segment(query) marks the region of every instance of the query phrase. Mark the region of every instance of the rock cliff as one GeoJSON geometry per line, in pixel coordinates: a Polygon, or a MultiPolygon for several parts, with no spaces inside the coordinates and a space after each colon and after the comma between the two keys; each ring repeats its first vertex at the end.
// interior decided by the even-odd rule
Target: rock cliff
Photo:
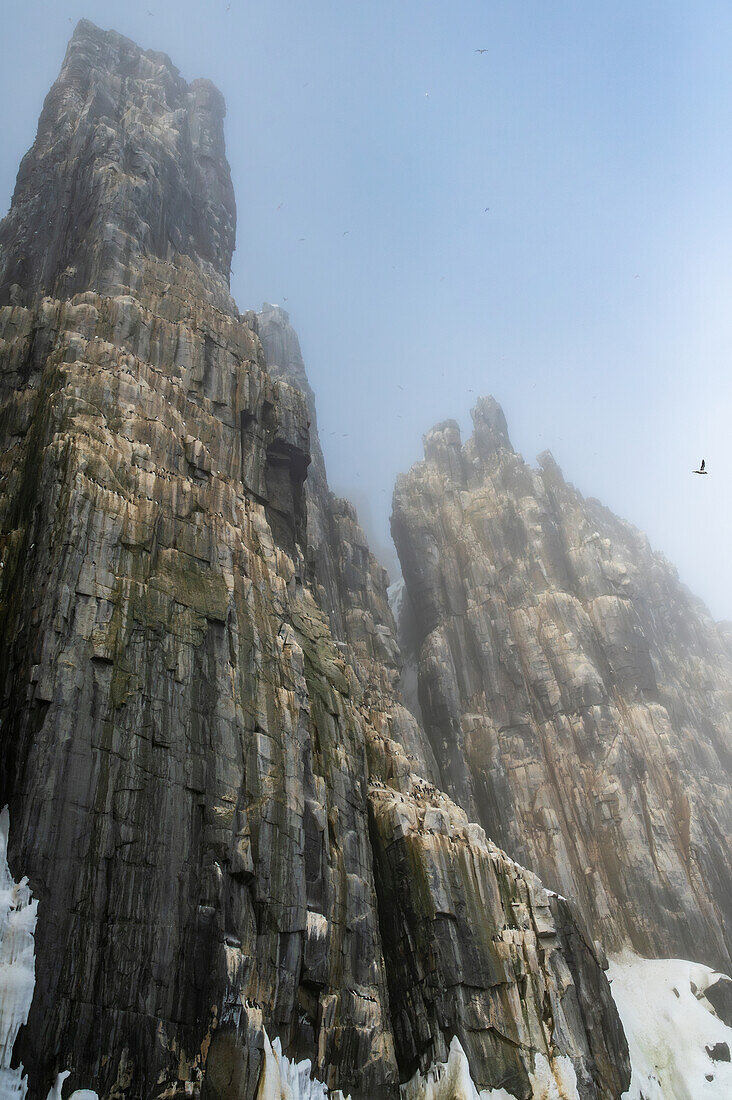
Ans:
{"type": "Polygon", "coordinates": [[[594,935],[608,951],[631,945],[642,955],[688,957],[729,971],[732,942],[732,656],[723,632],[641,533],[568,485],[549,452],[540,456],[540,469],[533,469],[512,449],[503,412],[493,399],[482,399],[473,412],[474,434],[463,447],[456,422],[441,423],[425,436],[425,459],[396,483],[392,527],[408,592],[403,633],[411,639],[423,722],[438,762],[442,785],[501,846],[578,905],[594,935]]]}
{"type": "Polygon", "coordinates": [[[70,1071],[67,1088],[94,1088],[102,1100],[190,1097],[245,1100],[270,1094],[285,1058],[309,1058],[316,1078],[361,1100],[398,1096],[400,1082],[446,1056],[456,1035],[480,1087],[509,1087],[520,1100],[551,1094],[534,1088],[538,1064],[547,1082],[570,1075],[582,1100],[617,1098],[629,1080],[627,1048],[595,947],[567,906],[498,850],[434,782],[437,769],[428,741],[395,692],[399,666],[383,571],[370,555],[351,506],[330,495],[314,426],[314,409],[286,314],[240,315],[228,292],[235,209],[223,141],[223,102],[211,84],[185,84],[169,59],[82,21],[44,106],[36,142],[22,163],[10,213],[0,227],[0,798],[10,804],[9,875],[27,875],[37,904],[35,994],[13,1054],[28,1070],[28,1096],[43,1099],[59,1073],[70,1071]]]}

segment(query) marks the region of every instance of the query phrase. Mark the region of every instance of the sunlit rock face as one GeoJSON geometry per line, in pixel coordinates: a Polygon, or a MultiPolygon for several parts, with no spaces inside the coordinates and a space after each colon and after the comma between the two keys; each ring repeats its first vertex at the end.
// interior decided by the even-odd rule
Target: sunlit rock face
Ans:
{"type": "Polygon", "coordinates": [[[729,969],[732,928],[732,795],[731,786],[732,658],[723,633],[642,534],[569,486],[548,452],[534,470],[512,449],[503,413],[492,399],[483,399],[473,412],[474,434],[463,447],[455,422],[440,424],[425,437],[425,459],[396,483],[392,526],[407,589],[407,607],[423,722],[439,765],[443,786],[502,847],[579,905],[593,933],[608,949],[630,944],[642,955],[677,955],[729,969]]]}
{"type": "Polygon", "coordinates": [[[382,571],[371,557],[351,506],[329,494],[304,379],[276,362],[271,328],[287,320],[239,314],[227,291],[234,211],[222,134],[223,104],[210,84],[186,85],[168,59],[83,22],[76,31],[0,233],[0,797],[12,807],[11,866],[24,868],[39,904],[35,995],[15,1048],[28,1070],[31,1100],[93,1087],[101,1100],[195,1097],[207,1100],[249,1100],[297,1086],[303,1097],[337,1089],[357,1100],[398,1097],[400,1083],[445,1056],[456,1034],[476,1082],[502,1088],[501,1073],[528,1100],[536,1059],[569,1059],[583,1099],[615,1097],[630,1078],[626,1052],[599,959],[568,911],[547,900],[536,880],[508,862],[435,786],[431,746],[394,691],[400,668],[382,571]],[[393,806],[413,806],[414,824],[396,828],[393,806]]]}

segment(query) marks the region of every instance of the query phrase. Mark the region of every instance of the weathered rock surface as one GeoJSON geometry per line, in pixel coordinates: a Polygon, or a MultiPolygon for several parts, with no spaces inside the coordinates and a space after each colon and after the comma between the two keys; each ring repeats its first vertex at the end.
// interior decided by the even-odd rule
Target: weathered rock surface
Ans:
{"type": "Polygon", "coordinates": [[[521,1100],[534,1096],[530,1080],[537,1056],[547,1059],[561,1082],[560,1059],[568,1056],[574,1068],[580,1097],[620,1096],[627,1084],[626,1044],[603,972],[590,939],[580,930],[565,901],[545,891],[538,878],[509,859],[448,797],[413,774],[398,785],[377,780],[371,789],[371,824],[394,1035],[402,1070],[410,1074],[447,1058],[452,1037],[457,1035],[468,1057],[473,1079],[480,1088],[503,1088],[521,1100]]]}
{"type": "Polygon", "coordinates": [[[584,1099],[617,1097],[628,1079],[627,1053],[597,956],[567,910],[548,900],[535,878],[506,859],[427,779],[436,768],[420,729],[393,692],[400,671],[382,572],[371,557],[351,507],[330,496],[302,377],[276,360],[273,330],[287,319],[240,316],[229,295],[228,266],[234,235],[234,207],[222,136],[223,103],[208,83],[185,84],[168,59],[82,22],[44,108],[37,141],[23,162],[10,214],[0,230],[0,799],[11,804],[10,870],[27,875],[38,903],[36,995],[14,1051],[29,1071],[29,1097],[44,1099],[59,1070],[71,1069],[67,1089],[92,1086],[103,1100],[199,1096],[204,1100],[249,1100],[258,1095],[269,1035],[291,1059],[311,1058],[316,1078],[361,1100],[392,1096],[417,1064],[424,1070],[458,1033],[476,1081],[512,1080],[523,1098],[533,1055],[571,1058],[584,1099]],[[397,828],[402,802],[414,810],[413,824],[397,828]]]}
{"type": "MultiPolygon", "coordinates": [[[[196,164],[194,133],[206,133],[206,172],[215,181],[228,180],[221,133],[223,106],[212,88],[216,124],[194,109],[200,93],[185,86],[168,61],[82,23],[47,103],[37,145],[26,158],[2,241],[2,264],[23,303],[2,308],[2,597],[2,787],[12,809],[15,862],[27,870],[46,915],[37,937],[39,984],[20,1049],[37,1095],[44,1096],[57,1070],[69,1066],[103,1095],[151,1096],[161,1082],[174,1089],[243,1049],[249,1062],[244,1096],[256,1088],[263,1018],[284,1041],[316,1048],[329,1082],[357,1064],[363,1089],[377,1093],[395,1080],[367,825],[364,734],[355,677],[333,643],[326,620],[302,581],[303,485],[309,460],[308,413],[302,394],[266,374],[260,344],[228,299],[228,254],[221,259],[223,207],[208,200],[196,164]],[[62,271],[17,263],[31,233],[38,178],[66,179],[44,165],[53,111],[61,110],[68,149],[89,148],[88,157],[68,153],[82,203],[107,210],[106,156],[115,149],[119,168],[109,230],[93,225],[73,247],[79,272],[73,297],[39,297],[38,288],[58,294],[62,271]],[[178,237],[189,199],[195,233],[178,237]],[[117,242],[122,222],[126,250],[106,249],[105,234],[117,242]],[[160,182],[160,149],[173,149],[160,182]],[[134,175],[144,163],[150,190],[134,175]]],[[[55,222],[45,251],[66,267],[69,247],[64,223],[55,222]]]]}
{"type": "Polygon", "coordinates": [[[503,413],[492,399],[483,399],[473,413],[474,434],[463,447],[455,422],[440,424],[425,437],[425,459],[396,483],[392,528],[405,577],[422,719],[439,764],[442,785],[502,847],[579,905],[592,932],[608,950],[630,944],[641,954],[697,959],[728,971],[732,941],[732,661],[727,642],[701,603],[680,584],[676,572],[639,532],[566,483],[550,454],[540,455],[540,470],[531,469],[512,449],[503,413]]]}

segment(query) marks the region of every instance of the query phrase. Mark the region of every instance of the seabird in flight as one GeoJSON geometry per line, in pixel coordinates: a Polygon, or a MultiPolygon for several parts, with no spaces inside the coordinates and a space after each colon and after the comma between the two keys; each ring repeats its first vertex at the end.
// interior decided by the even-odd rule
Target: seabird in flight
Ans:
{"type": "Polygon", "coordinates": [[[699,474],[707,474],[708,472],[705,468],[705,459],[702,459],[699,469],[693,471],[694,473],[699,474]]]}

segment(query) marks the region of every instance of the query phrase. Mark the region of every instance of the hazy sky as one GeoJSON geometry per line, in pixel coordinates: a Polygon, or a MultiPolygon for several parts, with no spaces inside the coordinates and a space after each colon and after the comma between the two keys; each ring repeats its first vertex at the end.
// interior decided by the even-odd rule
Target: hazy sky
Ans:
{"type": "Polygon", "coordinates": [[[227,147],[238,204],[238,238],[231,287],[242,311],[270,300],[286,306],[298,331],[313,387],[331,484],[371,507],[371,528],[385,541],[394,477],[422,456],[421,435],[435,422],[453,416],[468,430],[470,406],[478,394],[491,392],[504,406],[514,444],[529,460],[548,446],[568,479],[644,529],[718,618],[732,618],[732,439],[732,186],[732,4],[727,0],[316,0],[128,0],[124,3],[7,1],[2,6],[0,208],[8,208],[19,160],[31,143],[44,96],[58,72],[72,27],[82,15],[169,54],[186,79],[210,76],[227,97],[227,147]],[[704,455],[710,477],[690,474],[704,455]]]}

